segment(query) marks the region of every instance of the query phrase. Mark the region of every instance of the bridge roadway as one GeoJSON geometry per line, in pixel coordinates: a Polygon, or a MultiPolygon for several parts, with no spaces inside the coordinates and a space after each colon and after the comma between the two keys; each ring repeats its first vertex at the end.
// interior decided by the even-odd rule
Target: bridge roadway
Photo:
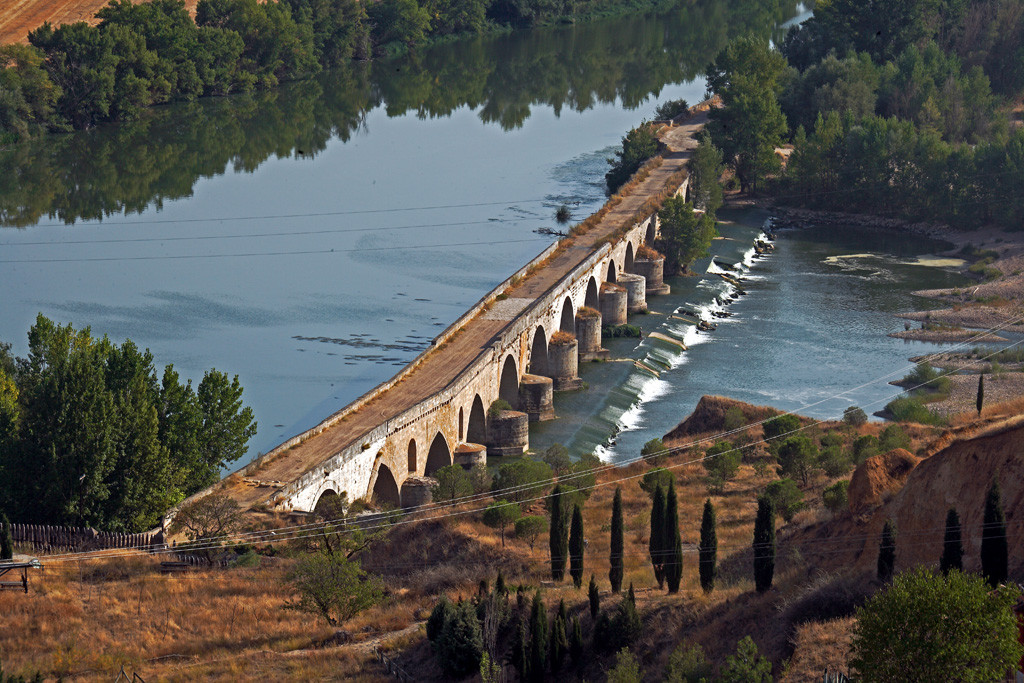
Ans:
{"type": "MultiPolygon", "coordinates": [[[[493,319],[478,313],[451,339],[430,351],[420,364],[397,385],[382,393],[322,431],[289,448],[278,448],[260,460],[223,480],[219,486],[245,509],[267,501],[285,485],[296,480],[328,459],[359,441],[376,428],[436,394],[456,379],[495,339],[513,321],[493,319]]],[[[541,297],[595,252],[606,238],[614,233],[639,210],[647,199],[662,192],[672,175],[684,168],[692,150],[696,147],[696,134],[708,119],[706,113],[699,113],[683,124],[664,129],[661,138],[667,149],[662,153],[663,161],[593,228],[574,239],[571,245],[541,267],[523,277],[511,295],[518,299],[536,299],[541,297]]],[[[360,498],[360,492],[349,499],[360,498]]]]}

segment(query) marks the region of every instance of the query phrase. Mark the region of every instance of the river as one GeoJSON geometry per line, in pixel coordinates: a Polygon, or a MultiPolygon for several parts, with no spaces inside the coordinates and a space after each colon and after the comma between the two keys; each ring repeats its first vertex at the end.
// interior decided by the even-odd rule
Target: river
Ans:
{"type": "MultiPolygon", "coordinates": [[[[119,341],[129,337],[195,381],[211,366],[239,376],[260,424],[249,455],[264,451],[314,424],[397,371],[478,298],[551,242],[535,230],[554,226],[553,211],[564,202],[579,221],[603,203],[603,173],[620,137],[667,99],[702,99],[701,69],[732,36],[752,31],[778,38],[781,24],[801,14],[794,5],[768,10],[759,2],[721,3],[703,0],[662,15],[637,17],[457,42],[395,60],[357,65],[270,92],[155,108],[135,123],[58,136],[0,152],[0,256],[0,337],[22,355],[27,349],[26,332],[39,312],[119,341]]],[[[641,380],[625,362],[583,367],[591,392],[556,398],[562,419],[534,430],[537,445],[563,440],[579,451],[601,447],[613,459],[672,426],[702,393],[724,393],[786,406],[844,385],[834,366],[848,350],[849,335],[805,336],[830,327],[814,317],[837,309],[809,296],[785,296],[796,275],[811,267],[830,240],[805,242],[784,240],[777,255],[751,267],[749,295],[733,306],[736,313],[703,345],[690,341],[685,355],[618,340],[610,347],[620,356],[656,355],[667,369],[655,383],[641,380]]],[[[876,334],[899,308],[910,308],[908,290],[949,277],[940,270],[908,267],[877,293],[835,286],[858,322],[875,321],[860,353],[902,362],[909,350],[876,334]]],[[[704,303],[722,281],[714,275],[671,283],[678,294],[654,300],[643,326],[660,326],[673,306],[704,303]]],[[[748,249],[761,216],[723,227],[722,258],[734,261],[748,249]]]]}

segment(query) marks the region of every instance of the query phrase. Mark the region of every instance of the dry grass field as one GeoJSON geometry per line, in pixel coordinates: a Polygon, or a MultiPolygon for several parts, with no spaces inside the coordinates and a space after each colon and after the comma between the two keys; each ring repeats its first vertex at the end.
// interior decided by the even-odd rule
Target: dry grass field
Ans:
{"type": "MultiPolygon", "coordinates": [[[[716,590],[708,595],[700,589],[695,554],[703,503],[709,492],[697,449],[685,450],[660,463],[675,472],[684,549],[684,573],[681,593],[671,596],[657,589],[647,553],[650,502],[638,482],[651,465],[643,462],[603,472],[584,510],[586,545],[584,587],[577,591],[569,581],[555,585],[548,578],[546,535],[539,537],[533,549],[510,533],[505,542],[474,513],[400,525],[363,555],[364,566],[383,577],[388,594],[384,602],[336,629],[284,606],[291,598],[284,578],[301,550],[282,544],[256,568],[209,569],[185,574],[160,575],[158,558],[109,559],[61,564],[42,559],[46,569],[31,576],[31,593],[1,592],[0,658],[7,672],[40,672],[67,680],[111,680],[122,667],[149,680],[388,680],[385,670],[372,656],[373,645],[388,652],[419,681],[442,679],[421,625],[441,592],[455,599],[474,596],[481,578],[493,582],[500,569],[511,586],[540,587],[551,610],[564,598],[571,614],[579,615],[588,640],[592,629],[585,583],[594,572],[606,607],[622,598],[611,595],[607,578],[611,503],[617,485],[622,488],[625,524],[625,586],[633,583],[646,630],[634,647],[648,676],[656,679],[679,643],[699,643],[712,661],[722,662],[743,635],[751,635],[785,680],[806,680],[799,672],[818,672],[825,666],[845,669],[851,620],[818,618],[837,594],[856,589],[870,579],[844,574],[841,567],[807,566],[799,543],[786,540],[830,517],[821,504],[821,491],[833,481],[820,473],[803,488],[809,506],[786,525],[780,518],[775,588],[762,595],[753,591],[750,548],[757,496],[776,475],[756,463],[769,457],[760,445],[747,449],[738,476],[711,498],[717,508],[720,574],[716,590]]],[[[611,657],[594,657],[568,677],[596,681],[612,663],[611,657]]],[[[855,429],[833,424],[811,430],[835,429],[851,441],[859,434],[879,432],[877,423],[855,429]]],[[[923,445],[935,432],[915,427],[913,451],[923,445]]],[[[523,513],[544,514],[543,502],[533,502],[523,513]]]]}

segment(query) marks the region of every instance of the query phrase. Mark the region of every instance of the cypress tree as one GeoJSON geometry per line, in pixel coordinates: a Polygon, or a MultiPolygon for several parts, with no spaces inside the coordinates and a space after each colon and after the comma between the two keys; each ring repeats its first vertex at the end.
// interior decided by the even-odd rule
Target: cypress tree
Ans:
{"type": "Polygon", "coordinates": [[[567,634],[567,621],[565,615],[564,600],[561,605],[560,612],[555,618],[552,623],[550,641],[550,661],[552,673],[557,673],[561,668],[568,650],[569,646],[567,634]]]}
{"type": "Polygon", "coordinates": [[[702,520],[699,550],[699,572],[701,585],[705,592],[713,591],[717,569],[717,550],[716,515],[714,507],[708,498],[705,503],[702,520]]]}
{"type": "Polygon", "coordinates": [[[596,620],[600,607],[600,597],[594,574],[592,574],[588,589],[588,593],[590,612],[593,620],[596,620]]]}
{"type": "Polygon", "coordinates": [[[621,488],[617,486],[613,502],[612,518],[611,522],[610,563],[609,576],[612,592],[617,594],[621,589],[623,574],[623,555],[624,551],[621,488]]]}
{"type": "Polygon", "coordinates": [[[942,556],[940,560],[940,569],[944,576],[952,570],[962,571],[962,562],[963,550],[961,536],[961,524],[956,508],[950,508],[947,514],[942,556]]]}
{"type": "Polygon", "coordinates": [[[982,412],[984,399],[984,375],[983,373],[979,375],[979,379],[977,391],[976,405],[978,414],[980,416],[982,412]]]}
{"type": "Polygon", "coordinates": [[[663,570],[668,588],[669,595],[677,593],[681,582],[683,563],[681,539],[678,522],[678,502],[673,479],[670,483],[666,497],[666,506],[663,531],[664,535],[663,550],[666,558],[663,570]]]}
{"type": "Polygon", "coordinates": [[[754,559],[754,575],[757,592],[765,592],[771,588],[774,574],[775,556],[775,509],[771,499],[763,495],[758,498],[758,509],[755,524],[753,545],[754,559]]]}
{"type": "Polygon", "coordinates": [[[879,547],[879,551],[877,563],[877,577],[880,582],[887,583],[891,580],[894,573],[895,563],[895,543],[896,531],[894,522],[891,519],[887,519],[883,528],[879,547]]]}
{"type": "Polygon", "coordinates": [[[11,524],[5,513],[0,513],[0,560],[11,560],[13,557],[13,541],[11,524]]]}
{"type": "Polygon", "coordinates": [[[519,674],[519,678],[524,681],[529,679],[530,657],[531,640],[527,623],[525,619],[521,617],[517,631],[517,640],[513,643],[512,660],[513,666],[519,674]]]}
{"type": "Polygon", "coordinates": [[[666,560],[666,549],[664,545],[665,531],[665,493],[660,485],[655,487],[652,499],[650,522],[649,554],[659,588],[663,588],[664,580],[664,564],[666,560]]]}
{"type": "Polygon", "coordinates": [[[583,637],[581,624],[578,617],[574,617],[572,621],[572,629],[569,641],[569,647],[570,655],[573,665],[577,667],[581,666],[585,647],[583,637]]]}
{"type": "Polygon", "coordinates": [[[553,581],[560,581],[564,578],[567,556],[567,527],[562,498],[562,490],[560,485],[556,485],[551,494],[551,518],[549,540],[551,563],[551,576],[553,581]]]}
{"type": "Polygon", "coordinates": [[[530,654],[528,668],[528,679],[535,681],[543,681],[547,663],[548,647],[547,638],[548,632],[546,610],[538,590],[534,596],[531,613],[531,635],[530,654]]]}
{"type": "Polygon", "coordinates": [[[577,590],[581,587],[584,568],[584,534],[582,513],[579,506],[575,504],[572,518],[569,539],[569,573],[577,590]]]}
{"type": "Polygon", "coordinates": [[[996,479],[989,490],[986,498],[983,521],[981,548],[981,554],[982,574],[993,588],[1006,581],[1008,573],[1008,543],[1004,513],[1002,509],[1000,488],[996,479]]]}

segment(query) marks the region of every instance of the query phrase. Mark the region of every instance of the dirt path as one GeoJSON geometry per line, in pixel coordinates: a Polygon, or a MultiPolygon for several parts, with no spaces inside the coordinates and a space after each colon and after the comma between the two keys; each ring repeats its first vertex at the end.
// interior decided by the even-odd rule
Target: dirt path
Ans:
{"type": "MultiPolygon", "coordinates": [[[[461,332],[429,356],[397,386],[374,399],[336,424],[247,473],[245,478],[258,481],[290,482],[345,448],[385,421],[393,418],[447,386],[482,352],[503,329],[515,321],[489,319],[484,315],[479,315],[464,326],[461,332]]],[[[684,167],[693,149],[697,146],[696,135],[708,119],[706,113],[699,113],[685,123],[667,130],[662,137],[668,148],[662,164],[656,168],[591,230],[573,240],[572,245],[551,259],[546,266],[527,276],[516,288],[515,297],[535,299],[540,297],[589,256],[651,197],[661,192],[672,175],[684,167]]],[[[231,497],[247,508],[270,497],[276,490],[265,486],[250,486],[237,477],[226,479],[223,485],[231,497]]]]}

